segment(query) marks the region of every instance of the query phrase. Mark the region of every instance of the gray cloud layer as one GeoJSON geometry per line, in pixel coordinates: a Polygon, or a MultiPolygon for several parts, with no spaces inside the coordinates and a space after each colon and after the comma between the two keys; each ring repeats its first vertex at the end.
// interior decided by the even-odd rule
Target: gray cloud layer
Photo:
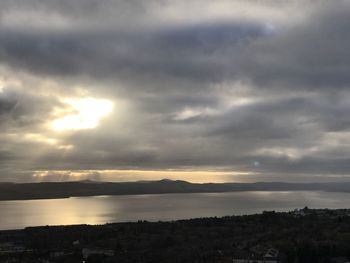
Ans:
{"type": "Polygon", "coordinates": [[[195,19],[187,14],[182,1],[107,1],[40,1],[2,1],[0,5],[0,59],[1,63],[0,116],[2,180],[10,180],[35,170],[174,169],[220,169],[251,172],[259,175],[261,179],[292,180],[337,176],[346,179],[349,172],[350,151],[348,146],[350,122],[349,117],[350,36],[348,32],[350,4],[346,1],[329,3],[321,0],[308,2],[290,1],[278,5],[275,1],[218,1],[215,6],[211,1],[190,2],[188,6],[198,8],[198,14],[203,19],[195,19]],[[60,98],[86,96],[81,93],[98,98],[107,98],[116,103],[112,114],[104,119],[96,129],[59,133],[49,130],[46,124],[55,116],[55,109],[64,109],[65,105],[60,98]],[[299,10],[298,15],[282,18],[290,10],[299,10]]]}

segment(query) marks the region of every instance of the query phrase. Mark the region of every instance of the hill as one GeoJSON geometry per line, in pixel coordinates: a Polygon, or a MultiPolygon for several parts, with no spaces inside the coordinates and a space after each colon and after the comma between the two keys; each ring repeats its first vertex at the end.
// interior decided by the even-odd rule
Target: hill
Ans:
{"type": "Polygon", "coordinates": [[[272,182],[244,183],[191,183],[179,180],[175,181],[166,179],[158,181],[126,182],[113,183],[109,182],[79,181],[75,182],[53,182],[31,183],[0,183],[0,200],[18,200],[41,199],[66,198],[70,197],[85,196],[110,195],[128,195],[151,194],[182,193],[203,193],[249,191],[321,191],[344,192],[350,192],[350,182],[342,183],[294,183],[272,182]]]}

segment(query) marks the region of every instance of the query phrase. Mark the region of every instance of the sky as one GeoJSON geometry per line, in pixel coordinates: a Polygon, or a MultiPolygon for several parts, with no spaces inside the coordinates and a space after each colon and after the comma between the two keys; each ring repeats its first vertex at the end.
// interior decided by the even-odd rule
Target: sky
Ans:
{"type": "Polygon", "coordinates": [[[307,182],[350,181],[350,19],[350,1],[300,0],[47,0],[0,0],[0,181],[15,182],[58,181],[86,179],[116,181],[158,180],[163,178],[180,179],[195,182],[245,182],[268,181],[307,182]]]}

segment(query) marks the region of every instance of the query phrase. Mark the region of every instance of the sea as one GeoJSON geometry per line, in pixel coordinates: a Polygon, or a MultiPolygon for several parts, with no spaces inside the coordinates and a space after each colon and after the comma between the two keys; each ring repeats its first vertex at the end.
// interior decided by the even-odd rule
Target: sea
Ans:
{"type": "Polygon", "coordinates": [[[133,222],[141,220],[152,221],[168,221],[193,218],[253,214],[265,211],[289,211],[302,208],[306,206],[310,208],[327,208],[331,209],[350,208],[350,193],[314,191],[249,191],[245,192],[213,193],[171,194],[145,195],[104,196],[76,197],[61,199],[27,200],[13,201],[0,201],[0,230],[19,229],[32,226],[61,225],[88,224],[101,224],[117,222],[133,222]]]}

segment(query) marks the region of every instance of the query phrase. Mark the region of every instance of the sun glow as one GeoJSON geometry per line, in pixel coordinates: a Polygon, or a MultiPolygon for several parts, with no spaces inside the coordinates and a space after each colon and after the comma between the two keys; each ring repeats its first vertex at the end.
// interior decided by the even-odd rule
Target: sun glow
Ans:
{"type": "Polygon", "coordinates": [[[81,99],[66,99],[62,102],[67,105],[70,112],[59,118],[54,120],[51,124],[52,129],[56,131],[74,130],[91,129],[96,128],[99,124],[101,119],[111,113],[113,109],[114,105],[110,100],[102,99],[86,98],[81,99]]]}
{"type": "Polygon", "coordinates": [[[117,170],[119,169],[111,170],[95,170],[35,170],[32,176],[38,180],[61,181],[63,177],[66,180],[83,180],[87,179],[111,182],[119,182],[144,181],[161,180],[165,178],[173,180],[179,180],[179,179],[194,183],[208,183],[213,182],[220,183],[236,181],[237,182],[245,180],[241,178],[246,178],[250,176],[254,176],[256,172],[250,171],[237,171],[215,170],[117,170]]]}

